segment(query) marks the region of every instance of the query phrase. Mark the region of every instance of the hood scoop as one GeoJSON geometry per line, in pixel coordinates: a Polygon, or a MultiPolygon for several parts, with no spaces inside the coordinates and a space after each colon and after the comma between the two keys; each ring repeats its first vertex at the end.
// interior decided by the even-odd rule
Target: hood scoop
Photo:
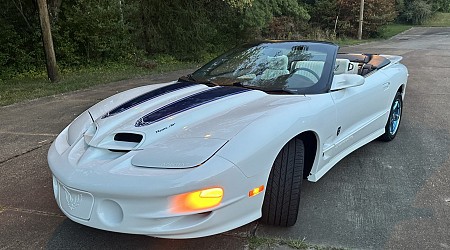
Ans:
{"type": "Polygon", "coordinates": [[[144,135],[132,133],[116,133],[114,137],[114,141],[120,142],[135,143],[136,143],[137,146],[142,140],[144,135]]]}
{"type": "Polygon", "coordinates": [[[130,151],[135,149],[144,141],[144,137],[143,134],[135,133],[123,132],[119,132],[108,136],[104,139],[97,145],[94,147],[100,148],[107,149],[114,152],[125,152],[130,151]]]}

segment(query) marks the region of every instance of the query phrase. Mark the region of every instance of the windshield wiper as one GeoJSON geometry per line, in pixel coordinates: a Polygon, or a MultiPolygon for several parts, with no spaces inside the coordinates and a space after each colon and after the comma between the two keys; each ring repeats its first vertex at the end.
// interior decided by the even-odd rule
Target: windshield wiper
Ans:
{"type": "Polygon", "coordinates": [[[181,76],[178,80],[178,81],[191,82],[197,83],[198,81],[190,74],[189,74],[185,76],[181,76]]]}
{"type": "Polygon", "coordinates": [[[233,86],[241,87],[250,89],[259,90],[268,93],[291,94],[297,94],[296,92],[291,90],[285,89],[267,89],[255,86],[246,85],[241,83],[242,82],[236,82],[232,84],[234,85],[233,86]]]}
{"type": "Polygon", "coordinates": [[[295,91],[294,91],[286,89],[264,89],[266,90],[262,90],[268,93],[273,93],[288,94],[299,94],[295,91]]]}
{"type": "Polygon", "coordinates": [[[202,84],[208,85],[206,86],[211,87],[220,86],[220,85],[210,80],[199,80],[192,76],[192,74],[188,74],[187,76],[183,76],[179,78],[179,82],[180,80],[183,81],[192,82],[202,84]]]}
{"type": "Polygon", "coordinates": [[[194,78],[192,74],[188,74],[187,77],[189,80],[196,82],[198,82],[198,81],[195,77],[194,78]]]}

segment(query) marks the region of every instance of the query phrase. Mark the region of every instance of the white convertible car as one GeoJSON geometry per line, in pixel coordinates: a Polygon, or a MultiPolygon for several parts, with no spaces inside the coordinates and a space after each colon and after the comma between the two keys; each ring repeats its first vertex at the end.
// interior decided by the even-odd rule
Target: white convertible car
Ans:
{"type": "Polygon", "coordinates": [[[408,73],[399,56],[363,54],[340,54],[336,45],[331,43],[304,41],[265,41],[239,47],[215,59],[193,73],[174,82],[150,85],[129,90],[110,97],[89,108],[64,129],[51,146],[47,158],[53,175],[54,195],[59,206],[66,216],[77,223],[104,230],[169,238],[185,238],[200,237],[224,232],[261,218],[262,222],[279,226],[291,226],[296,223],[300,199],[302,179],[316,182],[340,160],[353,151],[377,138],[386,141],[392,140],[397,134],[401,118],[408,73]]]}

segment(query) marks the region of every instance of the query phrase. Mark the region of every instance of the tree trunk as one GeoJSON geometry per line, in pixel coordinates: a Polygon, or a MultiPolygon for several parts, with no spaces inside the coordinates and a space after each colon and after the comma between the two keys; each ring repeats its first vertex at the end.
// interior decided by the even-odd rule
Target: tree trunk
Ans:
{"type": "Polygon", "coordinates": [[[48,76],[52,83],[58,81],[58,72],[57,68],[55,55],[51,33],[51,29],[50,24],[49,17],[46,0],[37,0],[38,5],[39,9],[39,14],[43,41],[44,49],[46,57],[46,64],[48,76]]]}
{"type": "Polygon", "coordinates": [[[360,14],[359,21],[358,36],[358,40],[361,40],[362,38],[363,26],[364,10],[364,0],[361,0],[360,7],[360,14]]]}

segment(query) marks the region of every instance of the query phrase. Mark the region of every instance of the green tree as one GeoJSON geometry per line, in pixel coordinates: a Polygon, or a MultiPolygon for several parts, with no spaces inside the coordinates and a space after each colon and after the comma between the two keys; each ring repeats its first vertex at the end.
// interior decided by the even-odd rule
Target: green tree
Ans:
{"type": "Polygon", "coordinates": [[[283,25],[292,26],[311,19],[306,9],[306,6],[295,0],[256,0],[252,3],[251,7],[245,8],[242,17],[242,22],[241,29],[245,32],[247,39],[261,38],[262,36],[272,38],[279,38],[280,34],[273,34],[273,30],[267,29],[270,24],[275,25],[283,25]]]}
{"type": "Polygon", "coordinates": [[[73,1],[64,1],[62,4],[58,22],[54,25],[55,47],[58,55],[64,64],[76,65],[98,61],[116,60],[126,55],[127,52],[131,50],[130,43],[129,27],[122,18],[120,2],[116,0],[105,0],[99,1],[79,0],[73,1]]]}
{"type": "Polygon", "coordinates": [[[251,5],[254,0],[225,0],[230,6],[234,8],[241,9],[241,10],[246,7],[251,6],[251,5]]]}
{"type": "Polygon", "coordinates": [[[450,12],[450,0],[429,0],[428,3],[431,4],[432,10],[434,12],[450,12]]]}
{"type": "Polygon", "coordinates": [[[432,16],[432,5],[431,5],[424,1],[420,0],[414,0],[410,2],[409,1],[406,5],[404,10],[402,14],[402,18],[407,22],[414,24],[421,24],[425,22],[426,20],[432,16]]]}
{"type": "Polygon", "coordinates": [[[33,71],[38,68],[44,68],[44,53],[42,47],[42,42],[40,33],[40,29],[36,6],[29,0],[14,0],[10,1],[0,1],[0,75],[8,75],[20,72],[29,71],[33,71]]]}
{"type": "MultiPolygon", "coordinates": [[[[334,29],[336,24],[336,32],[338,36],[348,36],[355,37],[357,33],[358,27],[360,5],[360,1],[350,0],[318,0],[310,4],[311,22],[311,26],[316,26],[325,31],[334,29]]],[[[363,35],[365,37],[372,37],[377,36],[380,28],[384,25],[394,20],[397,17],[396,6],[402,6],[402,0],[397,0],[395,4],[392,0],[365,0],[363,35]]]]}
{"type": "Polygon", "coordinates": [[[237,15],[238,11],[231,7],[226,3],[222,1],[215,1],[203,0],[197,1],[178,0],[163,1],[141,1],[139,4],[139,12],[140,20],[135,20],[135,23],[138,28],[140,42],[138,46],[150,54],[166,53],[174,56],[180,59],[198,59],[209,53],[214,53],[223,45],[235,44],[237,38],[236,27],[238,24],[237,15]]]}

